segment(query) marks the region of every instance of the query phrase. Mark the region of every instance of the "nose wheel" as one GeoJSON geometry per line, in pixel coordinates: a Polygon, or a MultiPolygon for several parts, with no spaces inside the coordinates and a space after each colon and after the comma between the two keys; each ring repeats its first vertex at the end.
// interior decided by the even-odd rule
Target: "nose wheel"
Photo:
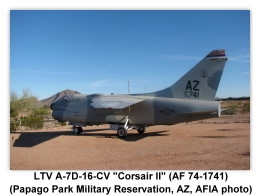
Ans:
{"type": "Polygon", "coordinates": [[[73,130],[74,134],[79,135],[81,133],[82,133],[83,130],[82,127],[79,127],[73,126],[73,130]]]}

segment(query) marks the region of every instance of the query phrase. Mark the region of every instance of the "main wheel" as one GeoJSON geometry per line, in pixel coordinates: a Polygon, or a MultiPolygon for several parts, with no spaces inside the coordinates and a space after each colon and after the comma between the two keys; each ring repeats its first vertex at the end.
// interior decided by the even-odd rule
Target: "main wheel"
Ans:
{"type": "Polygon", "coordinates": [[[143,134],[145,131],[145,127],[141,126],[137,129],[137,130],[139,134],[143,134]]]}
{"type": "Polygon", "coordinates": [[[119,138],[123,138],[126,137],[127,133],[127,130],[124,128],[120,127],[117,131],[117,135],[119,138]]]}
{"type": "Polygon", "coordinates": [[[73,132],[78,135],[83,131],[82,127],[73,127],[73,132]]]}

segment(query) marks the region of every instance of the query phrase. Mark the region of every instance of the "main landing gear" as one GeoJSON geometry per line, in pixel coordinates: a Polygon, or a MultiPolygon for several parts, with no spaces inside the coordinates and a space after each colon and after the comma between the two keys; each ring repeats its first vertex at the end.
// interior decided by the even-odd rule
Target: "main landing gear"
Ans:
{"type": "Polygon", "coordinates": [[[82,127],[78,126],[73,126],[73,128],[72,129],[75,134],[80,135],[78,134],[82,133],[83,130],[82,127]]]}
{"type": "Polygon", "coordinates": [[[120,125],[118,126],[117,135],[120,138],[125,138],[127,135],[128,131],[133,130],[131,129],[135,129],[137,130],[139,134],[143,134],[145,131],[145,126],[134,125],[130,125],[128,124],[129,120],[128,117],[124,125],[125,126],[120,125]]]}

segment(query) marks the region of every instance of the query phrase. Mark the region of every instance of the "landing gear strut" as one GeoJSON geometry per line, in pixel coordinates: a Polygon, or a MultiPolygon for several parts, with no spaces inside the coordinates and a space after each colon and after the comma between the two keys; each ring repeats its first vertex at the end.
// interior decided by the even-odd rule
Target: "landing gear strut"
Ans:
{"type": "Polygon", "coordinates": [[[125,138],[127,134],[127,131],[132,130],[130,129],[134,128],[128,125],[129,120],[127,116],[126,119],[126,121],[124,125],[125,126],[119,126],[117,132],[117,136],[120,138],[125,138]]]}
{"type": "Polygon", "coordinates": [[[128,124],[129,120],[127,116],[124,126],[122,125],[118,126],[117,135],[120,138],[125,138],[127,135],[128,131],[129,131],[133,129],[137,129],[137,130],[139,134],[143,134],[145,131],[145,126],[134,125],[130,125],[128,124]]]}

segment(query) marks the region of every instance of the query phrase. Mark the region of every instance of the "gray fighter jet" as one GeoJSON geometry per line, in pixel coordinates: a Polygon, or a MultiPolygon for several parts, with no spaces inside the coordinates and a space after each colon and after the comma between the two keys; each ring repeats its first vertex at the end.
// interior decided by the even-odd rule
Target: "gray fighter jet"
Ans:
{"type": "Polygon", "coordinates": [[[171,86],[165,89],[151,93],[123,95],[110,95],[96,94],[88,95],[82,94],[68,95],[64,96],[57,101],[51,104],[52,114],[53,118],[62,122],[68,122],[73,126],[73,132],[80,135],[83,126],[93,125],[110,124],[111,129],[117,130],[117,136],[122,138],[127,136],[128,131],[135,129],[141,134],[145,132],[146,127],[157,125],[171,125],[179,123],[216,117],[220,117],[221,111],[221,107],[219,102],[215,101],[215,97],[227,58],[224,49],[220,50],[213,50],[181,78],[171,86]]]}

